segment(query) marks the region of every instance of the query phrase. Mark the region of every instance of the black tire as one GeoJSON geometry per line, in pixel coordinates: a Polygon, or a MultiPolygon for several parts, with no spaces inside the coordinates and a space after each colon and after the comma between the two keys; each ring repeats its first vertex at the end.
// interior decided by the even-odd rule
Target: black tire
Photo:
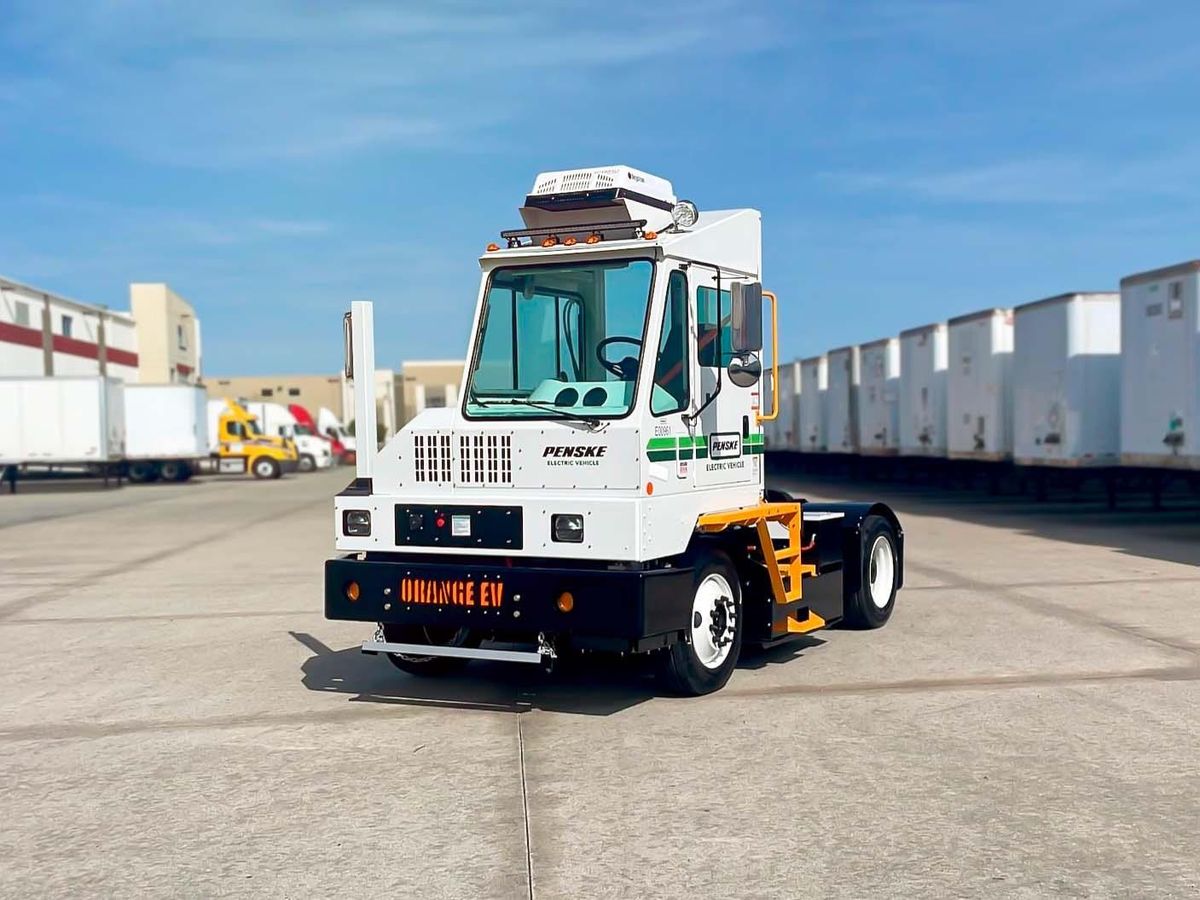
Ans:
{"type": "MultiPolygon", "coordinates": [[[[454,629],[445,627],[413,626],[393,624],[383,624],[385,640],[389,642],[467,647],[478,647],[481,636],[467,628],[454,629]]],[[[471,660],[463,658],[427,656],[423,657],[387,653],[388,660],[397,668],[410,674],[431,677],[450,675],[461,671],[471,660]]]]}
{"type": "Polygon", "coordinates": [[[160,475],[164,481],[180,482],[186,480],[191,477],[191,469],[187,464],[179,461],[169,460],[161,463],[160,470],[160,475]]]}
{"type": "Polygon", "coordinates": [[[159,472],[155,464],[151,462],[135,461],[128,464],[127,477],[131,483],[149,483],[157,480],[159,476],[159,472]]]}
{"type": "Polygon", "coordinates": [[[299,456],[298,466],[298,470],[305,473],[314,471],[317,467],[315,458],[309,454],[303,454],[299,456]]]}
{"type": "Polygon", "coordinates": [[[894,610],[900,566],[896,535],[893,527],[887,519],[877,516],[867,516],[862,523],[861,557],[862,567],[860,590],[847,602],[845,623],[852,628],[871,629],[882,627],[888,620],[894,610]],[[890,585],[887,581],[888,562],[890,559],[890,585]]]}
{"type": "Polygon", "coordinates": [[[258,457],[251,461],[251,471],[255,478],[260,479],[276,479],[282,476],[282,469],[277,461],[269,457],[258,457]]]}
{"type": "Polygon", "coordinates": [[[738,662],[744,634],[744,618],[740,583],[737,570],[726,553],[715,550],[705,550],[697,559],[692,583],[693,609],[686,639],[677,642],[662,653],[660,674],[665,686],[674,693],[686,696],[697,696],[717,691],[726,684],[738,662]],[[705,633],[698,630],[705,627],[701,612],[696,611],[697,595],[711,575],[724,580],[724,585],[713,583],[711,587],[727,587],[731,596],[721,595],[727,603],[723,609],[717,608],[712,611],[706,632],[713,634],[715,644],[707,644],[705,633]],[[707,664],[700,653],[713,651],[717,639],[722,642],[716,652],[727,647],[727,652],[707,664]]]}

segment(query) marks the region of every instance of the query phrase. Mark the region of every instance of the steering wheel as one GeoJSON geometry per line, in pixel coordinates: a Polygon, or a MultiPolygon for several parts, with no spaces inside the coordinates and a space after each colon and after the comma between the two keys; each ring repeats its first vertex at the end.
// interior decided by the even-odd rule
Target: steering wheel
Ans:
{"type": "Polygon", "coordinates": [[[603,339],[596,344],[596,355],[599,362],[602,367],[623,381],[632,381],[636,380],[638,369],[638,357],[628,356],[617,362],[612,362],[607,359],[604,352],[608,345],[615,343],[628,343],[637,346],[640,352],[642,345],[642,340],[637,338],[615,335],[603,339]]]}

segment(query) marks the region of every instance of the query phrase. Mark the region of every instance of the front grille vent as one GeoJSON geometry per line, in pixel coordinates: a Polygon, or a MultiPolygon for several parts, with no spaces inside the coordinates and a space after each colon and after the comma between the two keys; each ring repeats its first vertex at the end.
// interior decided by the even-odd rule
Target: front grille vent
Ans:
{"type": "Polygon", "coordinates": [[[479,486],[512,484],[512,434],[477,433],[473,434],[462,434],[458,435],[459,465],[459,483],[479,486]]]}
{"type": "Polygon", "coordinates": [[[451,481],[451,439],[449,434],[430,433],[426,434],[414,434],[414,458],[415,480],[419,483],[447,483],[451,481]]]}

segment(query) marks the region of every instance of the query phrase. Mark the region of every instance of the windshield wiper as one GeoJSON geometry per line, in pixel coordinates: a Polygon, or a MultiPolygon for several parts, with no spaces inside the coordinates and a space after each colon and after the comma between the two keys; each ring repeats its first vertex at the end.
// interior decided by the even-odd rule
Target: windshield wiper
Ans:
{"type": "Polygon", "coordinates": [[[481,406],[518,405],[528,406],[550,412],[563,419],[582,422],[593,429],[599,428],[601,423],[598,418],[580,415],[560,409],[550,404],[540,401],[516,398],[488,400],[481,399],[471,394],[468,401],[481,406]]]}

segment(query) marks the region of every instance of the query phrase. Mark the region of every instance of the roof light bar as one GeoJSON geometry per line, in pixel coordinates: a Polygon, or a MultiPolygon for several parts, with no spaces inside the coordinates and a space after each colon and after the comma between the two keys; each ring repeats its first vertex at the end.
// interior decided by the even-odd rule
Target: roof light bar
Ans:
{"type": "Polygon", "coordinates": [[[548,247],[557,244],[560,240],[565,244],[567,238],[574,237],[577,244],[579,236],[584,236],[585,243],[593,244],[604,239],[611,239],[612,234],[630,233],[634,239],[645,237],[643,229],[646,224],[646,219],[561,226],[501,231],[500,237],[506,241],[509,249],[533,246],[537,244],[548,247]],[[555,238],[553,242],[545,243],[551,238],[555,238]],[[597,241],[590,238],[598,235],[597,241]]]}

